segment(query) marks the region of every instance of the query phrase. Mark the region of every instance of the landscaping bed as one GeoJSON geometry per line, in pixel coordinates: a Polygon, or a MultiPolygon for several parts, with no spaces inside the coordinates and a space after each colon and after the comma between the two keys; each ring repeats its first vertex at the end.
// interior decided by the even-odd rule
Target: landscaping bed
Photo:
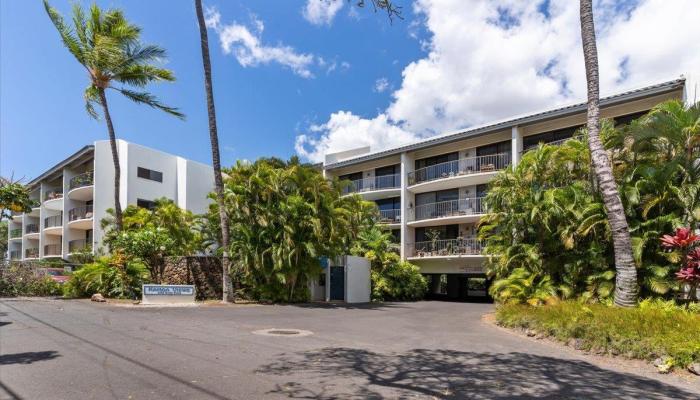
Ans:
{"type": "Polygon", "coordinates": [[[546,336],[571,345],[577,349],[602,354],[618,355],[623,357],[653,361],[661,372],[666,372],[674,367],[696,369],[700,360],[700,314],[662,301],[646,301],[636,308],[625,308],[613,307],[602,304],[586,304],[574,301],[564,301],[553,304],[535,307],[527,305],[505,304],[498,307],[496,313],[496,322],[501,326],[525,330],[531,335],[546,336]]]}

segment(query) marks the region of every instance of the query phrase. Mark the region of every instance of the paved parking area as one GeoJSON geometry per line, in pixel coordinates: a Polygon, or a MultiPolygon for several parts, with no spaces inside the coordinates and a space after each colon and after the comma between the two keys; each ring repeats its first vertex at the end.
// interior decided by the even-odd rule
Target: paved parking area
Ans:
{"type": "Polygon", "coordinates": [[[700,398],[700,387],[694,381],[674,376],[663,377],[623,365],[605,363],[558,346],[508,333],[480,320],[493,306],[486,304],[428,302],[338,307],[320,305],[171,308],[139,308],[90,303],[85,301],[0,299],[0,399],[243,399],[276,398],[333,399],[395,398],[542,399],[663,399],[700,398]],[[273,328],[307,330],[313,333],[303,337],[258,335],[254,331],[273,328]]]}

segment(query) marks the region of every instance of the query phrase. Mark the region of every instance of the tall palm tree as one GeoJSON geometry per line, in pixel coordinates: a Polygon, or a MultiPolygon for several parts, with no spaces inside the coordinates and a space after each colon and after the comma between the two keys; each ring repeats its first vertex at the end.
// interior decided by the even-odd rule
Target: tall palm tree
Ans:
{"type": "Polygon", "coordinates": [[[170,70],[160,68],[152,64],[165,58],[166,54],[164,49],[153,45],[145,45],[140,42],[140,28],[128,22],[120,9],[101,10],[95,3],[90,8],[88,14],[77,4],[73,5],[72,26],[67,25],[58,11],[49,5],[48,0],[43,0],[47,14],[58,31],[63,43],[68,50],[87,71],[90,82],[84,93],[86,104],[86,110],[90,116],[97,119],[98,115],[94,105],[100,105],[107,125],[115,173],[114,180],[115,223],[117,231],[122,229],[122,211],[120,201],[120,178],[121,172],[115,134],[106,96],[106,89],[115,90],[134,102],[148,105],[180,118],[185,116],[176,109],[163,104],[153,95],[144,91],[130,89],[124,86],[115,87],[114,82],[142,89],[149,83],[160,81],[174,81],[175,77],[170,70]]]}
{"type": "Polygon", "coordinates": [[[222,265],[223,281],[223,290],[222,301],[227,302],[232,300],[232,290],[230,277],[229,258],[229,219],[225,209],[223,183],[221,168],[218,134],[217,128],[215,107],[213,95],[211,65],[209,52],[208,35],[203,13],[201,0],[195,0],[195,5],[199,27],[206,96],[207,102],[208,119],[212,156],[212,162],[214,171],[215,189],[216,200],[218,207],[221,232],[221,244],[223,251],[222,265]]]}
{"type": "Polygon", "coordinates": [[[592,5],[592,0],[580,0],[580,12],[581,32],[587,82],[588,101],[587,114],[588,143],[591,155],[592,164],[605,207],[612,235],[616,273],[616,283],[614,301],[617,306],[630,307],[636,305],[638,288],[637,273],[633,258],[632,247],[628,224],[623,206],[613,174],[610,160],[600,140],[599,77],[597,52],[592,5]]]}

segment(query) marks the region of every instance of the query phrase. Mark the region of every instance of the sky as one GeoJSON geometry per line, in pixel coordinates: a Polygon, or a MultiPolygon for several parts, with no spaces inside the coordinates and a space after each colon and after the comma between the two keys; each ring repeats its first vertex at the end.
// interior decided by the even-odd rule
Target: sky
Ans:
{"type": "MultiPolygon", "coordinates": [[[[373,152],[450,131],[586,99],[577,2],[572,0],[521,1],[515,0],[394,0],[401,7],[403,19],[388,20],[385,14],[355,7],[356,1],[334,0],[205,0],[223,165],[232,165],[236,160],[272,156],[284,158],[296,155],[313,162],[322,161],[324,154],[368,145],[373,152]]],[[[82,94],[89,81],[86,72],[63,46],[40,1],[0,0],[0,175],[29,180],[87,144],[107,137],[104,121],[91,119],[85,111],[82,94]]],[[[177,82],[150,85],[149,90],[167,104],[178,107],[188,116],[184,121],[122,98],[114,90],[107,94],[118,138],[211,164],[198,28],[192,0],[105,0],[97,5],[123,9],[128,19],[142,28],[142,41],[164,47],[169,53],[162,65],[174,71],[177,82]]],[[[700,0],[595,0],[594,5],[600,64],[601,90],[604,95],[700,72],[700,23],[700,0]]],[[[72,2],[53,0],[52,5],[68,16],[72,2]]]]}

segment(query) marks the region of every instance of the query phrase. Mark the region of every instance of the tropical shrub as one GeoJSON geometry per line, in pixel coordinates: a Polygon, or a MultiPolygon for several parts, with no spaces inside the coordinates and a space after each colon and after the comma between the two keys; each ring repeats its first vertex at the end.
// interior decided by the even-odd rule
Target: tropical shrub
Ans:
{"type": "MultiPolygon", "coordinates": [[[[319,257],[335,257],[347,253],[364,226],[372,220],[375,207],[356,196],[340,197],[340,187],[327,181],[316,168],[294,158],[287,162],[275,159],[260,159],[253,163],[238,162],[234,167],[225,171],[225,204],[230,223],[230,245],[229,252],[234,268],[234,282],[247,290],[250,296],[259,300],[292,302],[309,300],[308,281],[317,279],[321,271],[319,257]]],[[[210,207],[204,235],[214,247],[220,242],[219,230],[218,206],[214,203],[210,207]]]]}
{"type": "Polygon", "coordinates": [[[135,299],[140,296],[142,284],[149,282],[150,276],[147,266],[142,262],[118,252],[108,257],[101,257],[93,263],[84,265],[72,274],[70,278],[64,285],[63,292],[66,297],[88,297],[95,293],[99,293],[106,297],[115,298],[126,298],[135,299]]]}
{"type": "Polygon", "coordinates": [[[675,273],[675,276],[682,285],[687,286],[688,299],[692,301],[697,301],[697,290],[700,283],[700,237],[688,228],[678,228],[673,236],[669,235],[665,235],[661,238],[662,246],[670,251],[667,256],[671,261],[680,265],[680,270],[675,273]]]}
{"type": "Polygon", "coordinates": [[[37,274],[34,268],[18,263],[13,263],[0,269],[0,297],[31,296],[53,296],[61,294],[61,285],[46,275],[41,276],[37,274]]]}
{"type": "MultiPolygon", "coordinates": [[[[487,269],[495,281],[491,288],[493,297],[525,302],[531,297],[512,294],[531,291],[526,284],[546,281],[557,298],[581,297],[590,301],[606,301],[613,294],[615,276],[611,237],[604,207],[589,167],[590,157],[583,130],[574,137],[559,146],[542,145],[533,151],[526,152],[516,168],[503,170],[490,184],[486,202],[491,213],[481,221],[480,235],[486,243],[487,269]],[[508,292],[502,297],[498,292],[507,288],[508,292]],[[507,283],[498,284],[501,279],[510,279],[507,283]]],[[[614,127],[611,121],[603,121],[601,136],[610,156],[629,225],[642,297],[659,296],[669,298],[679,289],[674,262],[658,240],[662,233],[670,232],[681,226],[697,229],[700,216],[700,106],[685,107],[681,101],[668,101],[655,107],[646,115],[625,126],[614,127]]],[[[539,304],[542,299],[535,295],[533,302],[539,304]]]]}
{"type": "Polygon", "coordinates": [[[199,218],[187,210],[181,209],[171,200],[164,198],[155,201],[155,207],[151,210],[131,205],[126,208],[123,213],[123,226],[121,231],[116,230],[111,210],[109,210],[110,216],[102,220],[102,226],[106,231],[104,241],[113,253],[117,251],[130,258],[135,258],[146,264],[154,280],[160,283],[162,279],[165,257],[174,256],[188,256],[203,250],[203,242],[199,229],[199,218]]]}

